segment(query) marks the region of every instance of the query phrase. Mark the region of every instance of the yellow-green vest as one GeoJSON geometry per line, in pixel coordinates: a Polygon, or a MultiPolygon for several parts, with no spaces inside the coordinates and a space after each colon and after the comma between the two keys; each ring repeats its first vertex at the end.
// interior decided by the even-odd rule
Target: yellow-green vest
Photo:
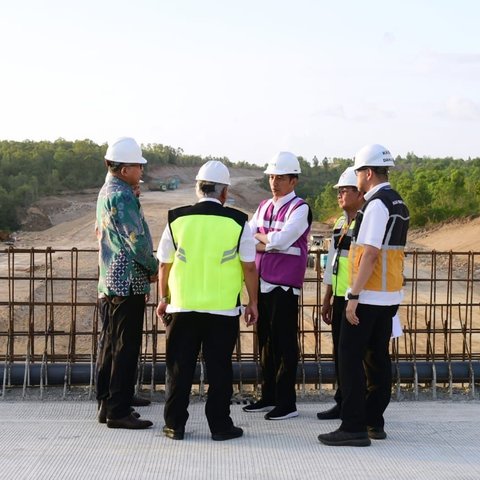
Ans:
{"type": "Polygon", "coordinates": [[[243,283],[243,272],[238,252],[241,235],[245,224],[248,218],[246,214],[235,209],[223,206],[216,202],[204,201],[191,206],[177,208],[169,211],[168,216],[169,225],[176,251],[172,267],[170,271],[168,284],[171,297],[171,304],[184,310],[209,311],[230,310],[239,305],[239,297],[243,283]]]}

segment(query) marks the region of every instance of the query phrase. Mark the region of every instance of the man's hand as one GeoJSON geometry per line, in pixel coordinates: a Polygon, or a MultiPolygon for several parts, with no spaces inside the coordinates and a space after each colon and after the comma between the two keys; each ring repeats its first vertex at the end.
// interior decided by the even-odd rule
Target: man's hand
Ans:
{"type": "Polygon", "coordinates": [[[250,303],[246,306],[244,314],[245,323],[247,327],[256,324],[258,319],[258,311],[257,304],[255,303],[250,303]]]}
{"type": "Polygon", "coordinates": [[[257,240],[263,244],[265,245],[269,243],[267,234],[257,233],[254,236],[256,240],[257,240]]]}
{"type": "Polygon", "coordinates": [[[157,306],[156,310],[156,314],[161,320],[164,314],[165,314],[166,310],[168,304],[164,302],[160,302],[157,306]]]}
{"type": "Polygon", "coordinates": [[[330,300],[324,299],[321,311],[321,316],[324,323],[328,325],[331,325],[332,321],[332,305],[330,304],[330,300]]]}
{"type": "Polygon", "coordinates": [[[154,275],[151,275],[149,278],[149,283],[156,283],[158,280],[158,273],[154,275]]]}
{"type": "Polygon", "coordinates": [[[348,300],[346,310],[346,317],[348,322],[352,325],[357,325],[359,324],[359,320],[356,314],[356,310],[358,305],[358,300],[348,300]]]}

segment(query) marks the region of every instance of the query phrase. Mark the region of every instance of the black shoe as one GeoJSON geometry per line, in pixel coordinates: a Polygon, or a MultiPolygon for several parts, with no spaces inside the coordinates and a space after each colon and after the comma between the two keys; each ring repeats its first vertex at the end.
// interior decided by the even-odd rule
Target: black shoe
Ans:
{"type": "Polygon", "coordinates": [[[333,446],[357,446],[355,447],[370,446],[372,442],[368,436],[367,432],[348,432],[340,430],[337,430],[329,433],[318,435],[318,440],[322,443],[326,445],[333,446]]]}
{"type": "Polygon", "coordinates": [[[341,411],[340,407],[337,403],[336,405],[329,409],[328,410],[317,413],[317,418],[320,420],[340,419],[340,412],[341,411]]]}
{"type": "Polygon", "coordinates": [[[107,418],[106,401],[102,400],[99,405],[98,413],[97,415],[97,419],[99,423],[104,424],[107,422],[107,418]]]}
{"type": "Polygon", "coordinates": [[[151,400],[135,395],[132,398],[131,402],[131,406],[135,406],[139,407],[144,406],[148,406],[151,404],[151,400]]]}
{"type": "Polygon", "coordinates": [[[145,429],[150,427],[154,424],[150,421],[146,420],[141,420],[136,418],[133,414],[129,414],[128,416],[118,419],[107,419],[107,427],[110,428],[136,429],[145,429]]]}
{"type": "Polygon", "coordinates": [[[368,432],[368,436],[370,439],[381,440],[386,439],[387,435],[383,428],[381,427],[369,427],[371,426],[367,427],[368,432]]]}
{"type": "Polygon", "coordinates": [[[243,407],[243,411],[248,412],[268,412],[274,409],[276,407],[271,403],[267,402],[263,400],[259,400],[259,401],[243,407]]]}
{"type": "Polygon", "coordinates": [[[176,440],[183,440],[185,431],[184,427],[176,429],[174,429],[170,428],[165,425],[163,428],[163,432],[166,437],[176,440]]]}
{"type": "Polygon", "coordinates": [[[243,429],[239,428],[241,427],[232,426],[229,430],[222,432],[212,433],[212,439],[216,441],[221,441],[228,440],[240,437],[243,435],[243,429]]]}
{"type": "MultiPolygon", "coordinates": [[[[107,417],[106,402],[102,401],[99,408],[97,418],[99,423],[104,424],[108,423],[107,422],[107,417]]],[[[130,408],[130,412],[134,417],[139,418],[140,418],[140,414],[137,412],[131,407],[130,408]]]]}
{"type": "Polygon", "coordinates": [[[295,407],[288,408],[282,407],[276,407],[268,413],[263,417],[267,420],[282,420],[290,418],[297,417],[298,416],[298,412],[295,407]]]}

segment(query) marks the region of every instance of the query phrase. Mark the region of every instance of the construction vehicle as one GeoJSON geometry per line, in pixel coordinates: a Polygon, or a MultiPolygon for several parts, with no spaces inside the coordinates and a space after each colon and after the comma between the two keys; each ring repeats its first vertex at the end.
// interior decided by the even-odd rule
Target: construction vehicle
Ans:
{"type": "Polygon", "coordinates": [[[174,190],[178,188],[180,183],[180,179],[177,175],[162,179],[150,179],[147,183],[149,190],[154,191],[161,191],[174,190]]]}
{"type": "Polygon", "coordinates": [[[147,186],[149,190],[154,191],[167,191],[167,183],[162,180],[158,179],[153,179],[149,181],[148,180],[147,186]]]}

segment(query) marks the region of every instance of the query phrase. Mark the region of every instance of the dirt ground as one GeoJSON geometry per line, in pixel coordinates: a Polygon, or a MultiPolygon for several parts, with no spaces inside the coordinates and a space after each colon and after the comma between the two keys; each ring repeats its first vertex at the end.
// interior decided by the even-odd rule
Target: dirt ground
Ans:
{"type": "MultiPolygon", "coordinates": [[[[36,204],[25,220],[25,226],[40,229],[16,232],[15,248],[39,248],[51,247],[55,249],[97,249],[97,242],[94,232],[96,198],[98,193],[96,189],[82,193],[45,198],[36,204]]],[[[165,226],[168,209],[195,202],[194,183],[197,168],[163,167],[150,172],[151,177],[164,178],[176,174],[182,179],[178,190],[150,191],[144,185],[141,201],[153,238],[155,249],[165,226]]],[[[480,217],[440,225],[430,229],[412,230],[409,236],[409,249],[463,252],[479,251],[480,217]]],[[[45,282],[37,280],[34,284],[28,281],[28,274],[34,269],[46,278],[50,275],[69,278],[72,274],[72,262],[65,252],[58,252],[53,255],[52,267],[48,266],[45,258],[38,254],[32,267],[29,253],[15,255],[15,271],[17,276],[26,276],[27,280],[23,282],[17,280],[11,298],[18,301],[35,298],[44,298],[46,294],[45,282]]],[[[234,206],[252,215],[261,200],[270,197],[270,192],[261,188],[258,181],[262,175],[262,170],[240,169],[231,168],[232,182],[230,194],[234,206]]],[[[55,310],[55,324],[69,331],[74,329],[92,331],[92,312],[86,307],[78,307],[73,320],[71,309],[55,310]]],[[[309,284],[304,288],[305,301],[315,306],[304,308],[306,330],[313,331],[314,320],[318,317],[317,299],[313,284],[309,284]]],[[[79,256],[78,268],[82,275],[96,276],[97,258],[93,252],[79,256]]],[[[82,286],[75,289],[76,301],[90,302],[96,296],[95,285],[82,286]]],[[[30,313],[27,307],[20,307],[15,313],[16,329],[27,330],[30,313]]],[[[55,282],[55,298],[70,298],[74,287],[68,282],[55,282]]],[[[418,284],[417,301],[429,303],[431,285],[425,281],[418,284]]],[[[251,351],[252,333],[242,334],[243,351],[251,351]]],[[[331,227],[317,222],[312,229],[316,232],[329,236],[331,227]]],[[[56,338],[57,348],[67,350],[69,341],[68,334],[56,338]]],[[[305,351],[315,351],[314,335],[306,335],[305,340],[305,351]]],[[[322,351],[330,351],[331,343],[328,331],[322,334],[322,351]]],[[[36,329],[47,330],[43,313],[35,316],[36,329]]],[[[0,252],[0,275],[4,274],[8,267],[7,255],[0,252]]],[[[88,336],[84,342],[79,341],[78,352],[81,343],[85,343],[83,350],[87,357],[92,347],[88,336]]],[[[419,268],[426,271],[419,274],[426,278],[430,275],[429,265],[421,263],[419,268]]],[[[0,311],[0,328],[5,332],[6,324],[2,324],[2,317],[8,318],[8,311],[0,311]]],[[[467,288],[459,284],[460,292],[453,295],[461,300],[467,288]]],[[[28,348],[17,338],[16,342],[18,352],[28,348]]],[[[478,311],[473,316],[473,324],[478,324],[478,311]]],[[[0,289],[6,295],[8,285],[4,283],[0,289]]],[[[426,340],[419,339],[417,347],[421,349],[426,340]]],[[[43,351],[44,346],[39,344],[35,350],[43,351]]],[[[437,293],[439,299],[443,294],[441,288],[437,293]]],[[[452,302],[445,292],[446,301],[452,302]]],[[[39,336],[40,344],[45,340],[39,336]]],[[[402,325],[407,325],[404,317],[402,325]]],[[[319,328],[325,326],[320,322],[319,328]]]]}
{"type": "MultiPolygon", "coordinates": [[[[41,200],[32,207],[24,221],[25,229],[16,233],[15,248],[40,248],[49,246],[56,248],[94,248],[98,245],[94,234],[95,206],[98,190],[90,190],[85,193],[50,197],[41,200]],[[45,228],[49,223],[53,226],[45,228]]],[[[176,174],[181,180],[178,190],[156,191],[149,191],[145,183],[142,189],[141,202],[156,247],[166,223],[166,217],[168,209],[183,205],[194,203],[196,199],[194,189],[195,176],[199,168],[195,167],[161,167],[149,172],[152,178],[166,178],[176,174]]],[[[270,192],[260,187],[259,180],[262,176],[262,170],[235,168],[231,168],[232,184],[229,191],[231,205],[244,211],[251,216],[261,200],[270,196],[270,192]]],[[[316,231],[328,232],[329,226],[319,223],[314,226],[316,231]]]]}
{"type": "MultiPolygon", "coordinates": [[[[35,204],[29,211],[24,221],[24,228],[15,234],[16,239],[15,246],[19,248],[43,247],[70,248],[96,248],[96,239],[94,234],[95,206],[98,191],[94,189],[82,193],[63,195],[45,198],[35,204]]],[[[149,172],[151,178],[166,178],[173,175],[179,176],[181,182],[178,190],[158,191],[150,191],[144,185],[141,199],[142,205],[156,246],[166,223],[166,213],[169,208],[196,202],[193,184],[198,167],[185,167],[169,166],[155,168],[149,172]]],[[[466,252],[480,250],[480,217],[443,223],[434,227],[419,229],[412,229],[409,234],[409,247],[423,250],[452,251],[466,252]]],[[[230,191],[233,206],[242,210],[251,216],[261,200],[270,196],[270,192],[260,187],[259,180],[262,176],[262,170],[239,168],[231,168],[232,184],[230,191]]],[[[330,226],[316,222],[311,230],[329,236],[330,226]]]]}

